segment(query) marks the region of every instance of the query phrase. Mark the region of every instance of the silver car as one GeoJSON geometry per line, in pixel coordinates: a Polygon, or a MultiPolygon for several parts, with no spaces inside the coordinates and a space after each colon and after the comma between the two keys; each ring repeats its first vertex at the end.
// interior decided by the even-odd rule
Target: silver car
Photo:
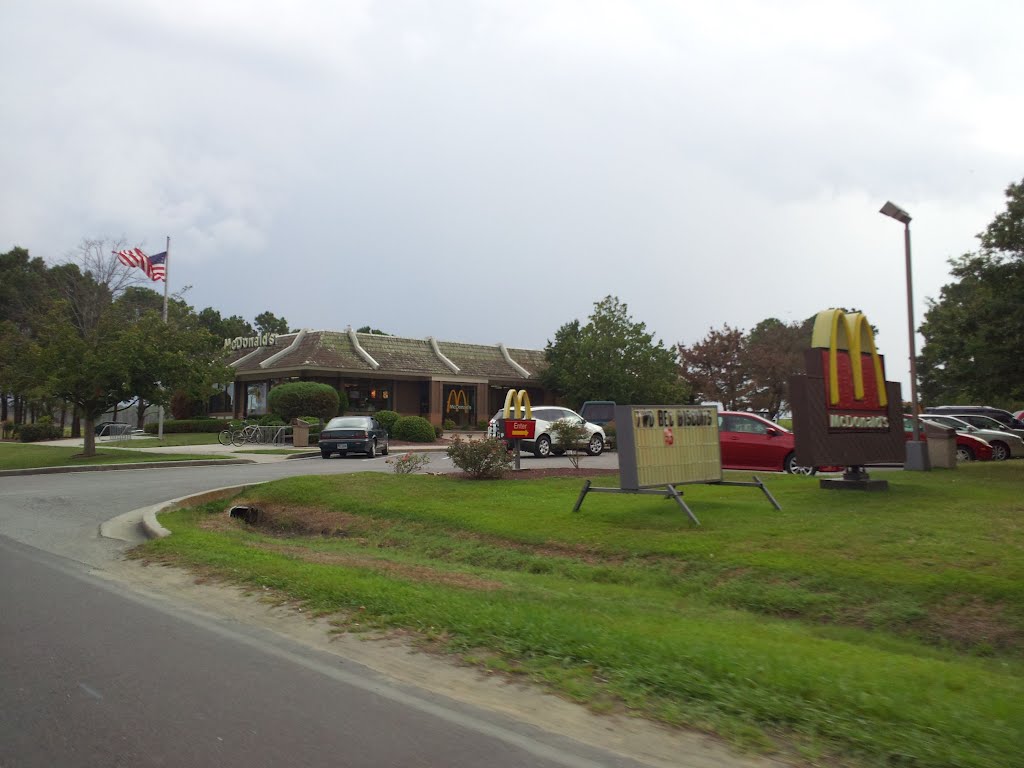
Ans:
{"type": "Polygon", "coordinates": [[[1010,432],[993,429],[979,429],[958,417],[929,413],[924,415],[927,420],[976,437],[980,437],[991,445],[993,453],[992,458],[995,461],[1024,457],[1024,439],[1010,432]]]}
{"type": "MultiPolygon", "coordinates": [[[[584,425],[588,435],[586,451],[591,457],[602,454],[607,441],[606,435],[602,427],[586,421],[577,413],[570,409],[558,406],[538,406],[532,408],[532,417],[536,421],[535,436],[533,440],[521,440],[521,448],[532,453],[539,458],[546,458],[553,454],[559,455],[565,451],[553,447],[557,442],[557,433],[552,430],[553,423],[562,419],[572,419],[584,425]]],[[[503,427],[503,411],[499,411],[489,421],[487,433],[490,437],[504,438],[503,427]]]]}

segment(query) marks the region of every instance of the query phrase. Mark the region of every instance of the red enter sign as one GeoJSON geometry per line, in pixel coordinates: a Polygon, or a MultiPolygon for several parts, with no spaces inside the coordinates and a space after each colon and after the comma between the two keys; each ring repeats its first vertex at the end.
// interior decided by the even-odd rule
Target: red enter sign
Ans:
{"type": "Polygon", "coordinates": [[[533,439],[535,436],[535,430],[536,420],[521,420],[505,419],[505,437],[511,439],[533,439]]]}

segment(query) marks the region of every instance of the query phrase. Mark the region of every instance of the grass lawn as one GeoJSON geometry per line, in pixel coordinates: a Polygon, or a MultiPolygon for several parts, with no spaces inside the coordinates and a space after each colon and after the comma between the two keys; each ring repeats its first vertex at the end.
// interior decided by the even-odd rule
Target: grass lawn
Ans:
{"type": "Polygon", "coordinates": [[[231,458],[226,455],[155,454],[123,450],[105,451],[97,445],[97,455],[89,458],[81,458],[82,448],[75,447],[49,446],[37,444],[0,443],[0,470],[24,469],[63,466],[77,466],[149,462],[231,458]]]}
{"type": "MultiPolygon", "coordinates": [[[[688,485],[684,496],[704,525],[695,529],[674,503],[657,497],[593,494],[572,514],[582,480],[562,478],[476,482],[443,476],[368,474],[292,478],[255,487],[241,497],[263,512],[257,527],[226,518],[227,501],[160,516],[174,536],[145,544],[139,555],[189,566],[302,602],[315,611],[337,615],[343,629],[396,628],[410,630],[426,644],[491,670],[539,681],[598,710],[615,710],[714,732],[749,748],[777,752],[807,765],[1004,767],[1020,764],[1024,733],[1024,460],[921,473],[876,472],[890,481],[889,493],[824,492],[812,478],[772,475],[766,482],[784,509],[777,513],[756,489],[688,485]]],[[[614,485],[614,478],[598,477],[594,485],[614,485]]]]}

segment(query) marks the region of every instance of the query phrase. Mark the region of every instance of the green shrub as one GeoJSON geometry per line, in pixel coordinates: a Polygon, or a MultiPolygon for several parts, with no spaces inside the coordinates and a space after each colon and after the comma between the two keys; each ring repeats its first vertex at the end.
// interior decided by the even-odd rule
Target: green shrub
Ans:
{"type": "Polygon", "coordinates": [[[315,414],[320,419],[327,420],[341,413],[341,398],[335,388],[327,384],[315,382],[289,382],[272,388],[268,395],[268,407],[271,413],[287,423],[305,414],[315,414]]]}
{"type": "Polygon", "coordinates": [[[259,417],[256,421],[257,424],[261,426],[282,426],[286,425],[286,422],[276,415],[269,414],[259,417]]]}
{"type": "Polygon", "coordinates": [[[456,427],[455,422],[451,419],[445,419],[443,422],[443,429],[449,431],[453,431],[456,427]]]}
{"type": "Polygon", "coordinates": [[[457,435],[447,449],[447,455],[457,467],[476,479],[499,479],[512,467],[514,460],[503,441],[489,437],[478,440],[463,440],[457,435]]]}
{"type": "Polygon", "coordinates": [[[393,436],[395,422],[400,418],[400,414],[391,410],[381,410],[374,414],[378,421],[387,431],[389,436],[393,436]]]}
{"type": "Polygon", "coordinates": [[[441,426],[434,425],[433,427],[435,439],[440,439],[444,434],[444,430],[441,426]]]}
{"type": "MultiPolygon", "coordinates": [[[[216,433],[228,428],[232,424],[229,420],[205,418],[201,419],[169,420],[165,421],[163,428],[164,433],[216,433]]],[[[156,421],[144,425],[144,431],[148,434],[157,434],[159,425],[156,421]]]]}
{"type": "Polygon", "coordinates": [[[427,419],[419,416],[404,416],[395,421],[393,435],[395,439],[412,442],[429,443],[433,442],[436,438],[434,427],[427,419]]]}
{"type": "Polygon", "coordinates": [[[63,437],[63,431],[60,426],[46,423],[22,424],[18,431],[18,437],[20,441],[24,443],[44,440],[57,439],[63,437]]]}
{"type": "Polygon", "coordinates": [[[424,454],[416,454],[409,452],[402,455],[388,458],[385,462],[393,467],[393,471],[397,474],[412,474],[423,468],[430,463],[430,458],[424,454]]]}
{"type": "Polygon", "coordinates": [[[554,446],[558,451],[564,451],[574,469],[579,469],[580,454],[586,447],[588,436],[587,430],[581,422],[575,419],[559,419],[552,424],[551,429],[556,435],[554,446]]]}

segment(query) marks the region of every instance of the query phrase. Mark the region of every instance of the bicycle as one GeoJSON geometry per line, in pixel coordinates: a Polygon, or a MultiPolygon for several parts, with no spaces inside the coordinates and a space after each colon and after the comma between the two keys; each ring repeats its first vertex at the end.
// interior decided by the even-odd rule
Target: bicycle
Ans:
{"type": "Polygon", "coordinates": [[[232,444],[236,447],[240,447],[247,443],[259,443],[261,440],[260,426],[255,423],[251,423],[243,422],[242,428],[232,433],[232,444]]]}
{"type": "Polygon", "coordinates": [[[232,445],[232,430],[228,428],[221,431],[218,435],[218,440],[220,444],[224,446],[228,446],[232,445]]]}

